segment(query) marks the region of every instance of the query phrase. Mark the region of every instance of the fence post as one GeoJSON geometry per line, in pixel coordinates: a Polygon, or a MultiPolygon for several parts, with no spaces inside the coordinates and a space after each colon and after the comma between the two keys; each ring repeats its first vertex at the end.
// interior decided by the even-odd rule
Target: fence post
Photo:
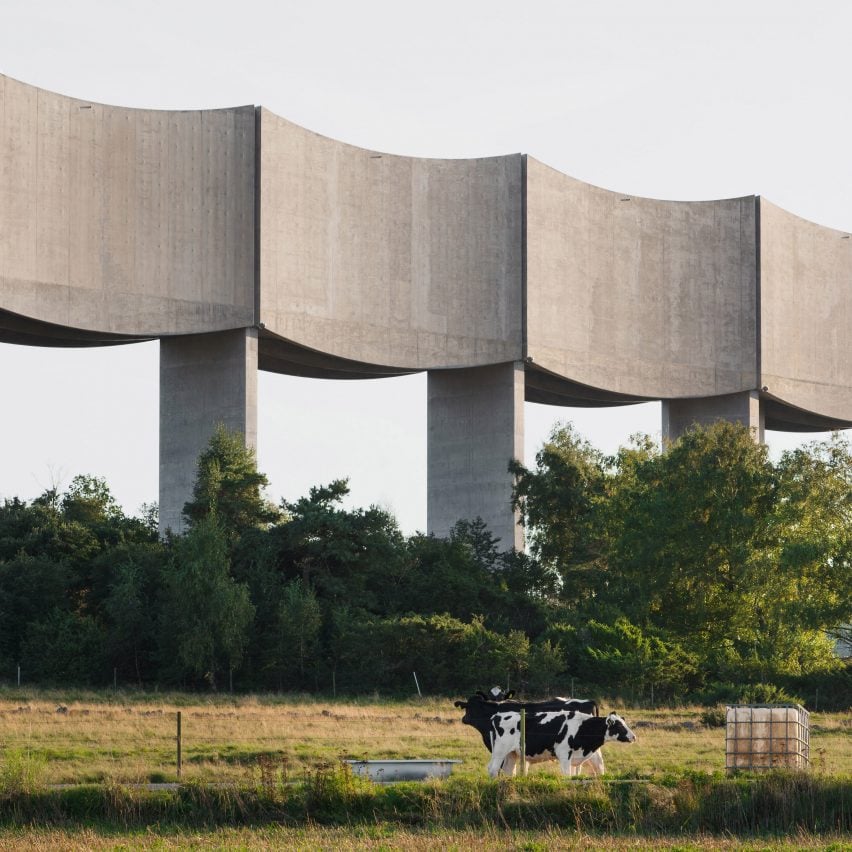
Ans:
{"type": "Polygon", "coordinates": [[[526,777],[527,769],[526,746],[526,708],[521,708],[520,729],[520,748],[521,754],[520,758],[521,768],[521,773],[522,777],[526,777]]]}
{"type": "Polygon", "coordinates": [[[20,687],[21,683],[21,668],[20,664],[18,664],[17,669],[17,686],[20,687]]]}
{"type": "Polygon", "coordinates": [[[422,700],[422,695],[421,691],[417,677],[416,672],[413,672],[414,678],[418,693],[418,695],[422,700]]]}
{"type": "Polygon", "coordinates": [[[176,737],[177,755],[177,778],[181,779],[182,761],[182,728],[181,721],[182,723],[181,711],[177,711],[176,718],[177,733],[176,737]]]}

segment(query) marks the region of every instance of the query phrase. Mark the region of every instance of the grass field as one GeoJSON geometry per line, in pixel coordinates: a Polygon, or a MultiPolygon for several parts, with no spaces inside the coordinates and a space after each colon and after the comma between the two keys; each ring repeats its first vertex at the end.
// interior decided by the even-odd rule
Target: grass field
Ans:
{"type": "Polygon", "coordinates": [[[486,776],[487,753],[477,732],[462,724],[451,699],[318,701],[306,696],[247,697],[29,691],[5,689],[0,694],[0,848],[19,849],[458,849],[679,849],[821,849],[850,852],[852,843],[846,831],[852,824],[852,719],[842,714],[811,714],[811,773],[731,783],[724,780],[724,729],[703,726],[701,708],[643,710],[618,708],[639,737],[636,744],[606,746],[608,781],[582,785],[557,777],[554,762],[533,768],[528,781],[493,783],[486,776]],[[443,757],[463,760],[450,781],[385,787],[355,780],[339,770],[342,757],[443,757]],[[185,793],[134,791],[121,785],[175,780],[175,713],[182,712],[185,793]],[[94,784],[101,786],[51,790],[50,785],[94,784]],[[821,825],[813,834],[799,826],[821,825]]]}
{"type": "MultiPolygon", "coordinates": [[[[462,714],[449,699],[320,702],[307,697],[204,697],[180,695],[97,694],[0,690],[0,750],[25,755],[46,784],[107,782],[138,783],[176,780],[176,711],[182,711],[183,779],[214,782],[251,781],[272,761],[289,779],[298,780],[308,771],[339,762],[342,758],[437,757],[463,760],[454,772],[467,777],[484,777],[488,755],[477,732],[459,722],[462,714]]],[[[701,722],[701,708],[646,710],[624,708],[619,710],[638,736],[637,744],[609,744],[603,752],[609,772],[655,778],[687,769],[706,773],[724,769],[725,728],[706,728],[701,722]]],[[[852,773],[852,719],[843,714],[811,714],[811,758],[815,771],[834,775],[852,773]]],[[[533,767],[531,773],[555,771],[555,763],[533,767]]]]}
{"type": "Polygon", "coordinates": [[[794,837],[752,840],[705,836],[641,838],[637,837],[601,837],[578,832],[554,830],[531,832],[494,828],[471,831],[417,831],[378,826],[335,828],[286,828],[277,826],[257,829],[223,829],[211,831],[169,831],[110,832],[91,829],[69,830],[51,830],[29,829],[0,832],[1,848],[39,852],[86,852],[90,850],[171,850],[176,849],[263,850],[333,850],[339,852],[358,850],[473,850],[533,852],[599,850],[622,852],[629,850],[670,850],[674,852],[702,852],[713,850],[744,852],[819,850],[823,852],[848,852],[852,845],[848,836],[794,837]]]}

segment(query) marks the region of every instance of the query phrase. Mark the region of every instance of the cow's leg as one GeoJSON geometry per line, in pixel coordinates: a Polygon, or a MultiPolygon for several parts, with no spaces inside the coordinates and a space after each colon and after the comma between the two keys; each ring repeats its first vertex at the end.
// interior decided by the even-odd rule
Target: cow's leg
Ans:
{"type": "Polygon", "coordinates": [[[559,762],[561,773],[565,776],[572,776],[574,773],[574,767],[572,761],[572,755],[573,753],[570,749],[563,752],[557,752],[557,758],[559,762]]]}
{"type": "Polygon", "coordinates": [[[511,751],[506,757],[503,763],[502,768],[503,773],[511,777],[514,777],[516,773],[518,762],[518,756],[517,752],[511,751]]]}
{"type": "Polygon", "coordinates": [[[500,756],[493,753],[487,769],[489,776],[493,779],[498,776],[503,765],[503,758],[500,756]]]}
{"type": "Polygon", "coordinates": [[[603,776],[605,769],[602,753],[599,751],[592,752],[587,759],[583,762],[582,766],[587,768],[588,774],[595,777],[603,776]]]}
{"type": "Polygon", "coordinates": [[[488,766],[488,771],[491,778],[496,778],[504,764],[513,750],[511,743],[507,741],[507,738],[498,738],[492,748],[492,756],[488,766]]]}

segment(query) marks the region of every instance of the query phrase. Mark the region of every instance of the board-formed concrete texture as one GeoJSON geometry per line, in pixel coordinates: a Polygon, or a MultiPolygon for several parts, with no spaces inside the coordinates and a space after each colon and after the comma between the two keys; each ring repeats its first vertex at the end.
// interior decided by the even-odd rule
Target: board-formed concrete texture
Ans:
{"type": "Polygon", "coordinates": [[[663,436],[674,438],[692,425],[726,418],[762,429],[819,430],[852,426],[852,242],[846,234],[803,221],[755,196],[716,201],[678,202],[632,197],[590,186],[520,154],[469,160],[417,159],[361,149],[317,135],[256,106],[197,111],[157,111],[108,106],[58,95],[0,76],[0,342],[68,346],[112,345],[157,338],[161,341],[160,528],[182,529],[182,505],[189,498],[196,458],[218,421],[241,431],[253,447],[256,436],[256,369],[327,378],[372,378],[428,370],[428,531],[445,536],[457,519],[481,516],[506,547],[522,545],[506,465],[523,451],[523,400],[556,405],[608,406],[663,400],[663,436]]]}
{"type": "Polygon", "coordinates": [[[522,161],[521,155],[471,160],[434,160],[399,157],[349,146],[309,132],[262,109],[260,113],[260,313],[267,350],[273,351],[276,338],[324,353],[328,357],[369,364],[393,372],[478,366],[518,360],[522,357],[522,161]]]}

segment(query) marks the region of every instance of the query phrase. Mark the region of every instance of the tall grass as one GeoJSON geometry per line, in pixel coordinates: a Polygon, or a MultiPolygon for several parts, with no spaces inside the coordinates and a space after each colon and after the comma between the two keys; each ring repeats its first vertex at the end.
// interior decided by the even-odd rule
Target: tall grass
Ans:
{"type": "Polygon", "coordinates": [[[44,787],[47,767],[47,762],[43,756],[25,750],[12,748],[7,749],[0,760],[0,792],[5,795],[13,795],[30,794],[44,787]]]}
{"type": "Polygon", "coordinates": [[[293,784],[270,779],[256,786],[191,784],[179,789],[150,791],[111,785],[84,786],[26,792],[17,788],[0,792],[0,825],[100,825],[128,829],[153,824],[198,827],[280,824],[341,826],[376,825],[463,830],[494,827],[530,831],[565,829],[593,834],[664,836],[683,834],[733,834],[739,836],[781,836],[849,833],[852,829],[852,780],[818,777],[804,773],[774,773],[731,778],[693,774],[670,779],[665,783],[636,783],[635,779],[585,783],[542,775],[525,779],[491,781],[461,778],[427,783],[404,783],[382,786],[357,778],[343,768],[316,769],[305,781],[293,784]]]}

